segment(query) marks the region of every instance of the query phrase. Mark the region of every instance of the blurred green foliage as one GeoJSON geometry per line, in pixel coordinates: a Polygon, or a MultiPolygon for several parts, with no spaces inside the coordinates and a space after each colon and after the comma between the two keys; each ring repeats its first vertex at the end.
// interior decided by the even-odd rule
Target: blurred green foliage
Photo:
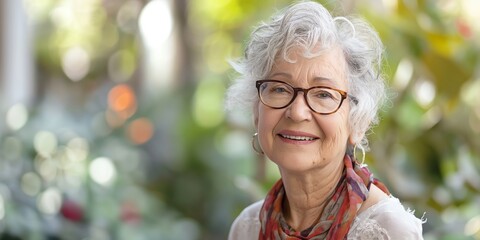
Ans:
{"type": "MultiPolygon", "coordinates": [[[[249,144],[252,130],[251,116],[241,112],[226,113],[223,108],[224,92],[234,74],[227,61],[241,56],[246,41],[254,26],[291,2],[284,0],[193,0],[171,1],[178,45],[173,77],[166,89],[158,89],[158,95],[144,95],[141,70],[145,67],[141,57],[146,54],[141,46],[137,22],[141,10],[149,1],[85,1],[90,11],[74,13],[73,17],[78,20],[68,24],[55,21],[55,9],[68,1],[27,1],[36,31],[35,41],[36,77],[39,87],[35,104],[29,108],[29,121],[21,130],[2,132],[2,165],[19,171],[11,179],[1,178],[0,192],[7,210],[1,226],[6,233],[29,239],[41,239],[42,235],[68,239],[73,236],[88,239],[225,239],[232,221],[245,206],[261,198],[279,175],[273,165],[255,155],[249,144]],[[19,179],[26,173],[39,171],[34,164],[37,153],[31,141],[41,130],[49,130],[58,137],[58,147],[67,146],[72,135],[86,139],[90,148],[84,168],[99,156],[109,157],[116,166],[117,177],[113,186],[103,186],[94,182],[86,169],[78,185],[64,187],[62,177],[50,182],[42,178],[40,192],[55,186],[62,191],[63,205],[70,201],[79,206],[86,218],[79,222],[61,212],[52,215],[39,211],[35,202],[41,195],[25,196],[19,188],[19,179]],[[111,89],[121,84],[126,84],[135,90],[138,108],[135,113],[113,127],[104,116],[109,114],[108,97],[111,89]],[[91,68],[81,81],[71,82],[62,69],[62,56],[71,47],[82,47],[91,57],[91,68]],[[148,142],[140,144],[130,141],[128,134],[130,124],[141,117],[153,122],[155,133],[148,142]],[[60,95],[63,106],[59,110],[51,103],[49,95],[60,95]],[[61,85],[67,94],[50,89],[50,85],[61,85]],[[10,147],[21,145],[21,153],[10,147]],[[22,226],[19,219],[31,219],[22,226]],[[137,167],[127,167],[137,161],[137,167]]],[[[367,162],[379,178],[386,182],[392,192],[421,217],[425,211],[424,235],[426,239],[480,239],[480,74],[480,31],[471,19],[465,19],[461,13],[468,1],[401,0],[395,1],[353,1],[320,1],[335,14],[357,14],[363,16],[378,30],[386,49],[384,72],[391,88],[391,101],[381,114],[381,123],[369,134],[371,151],[367,156],[367,162]]]]}

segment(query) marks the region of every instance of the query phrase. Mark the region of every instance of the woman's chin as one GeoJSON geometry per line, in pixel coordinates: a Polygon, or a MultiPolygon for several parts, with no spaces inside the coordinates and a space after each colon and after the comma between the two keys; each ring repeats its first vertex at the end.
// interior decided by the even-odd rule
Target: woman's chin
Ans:
{"type": "Polygon", "coordinates": [[[320,168],[327,163],[318,160],[321,158],[313,158],[312,155],[302,154],[301,155],[295,154],[295,156],[287,155],[282,156],[282,158],[273,158],[272,161],[283,171],[296,172],[300,173],[309,171],[320,168]]]}

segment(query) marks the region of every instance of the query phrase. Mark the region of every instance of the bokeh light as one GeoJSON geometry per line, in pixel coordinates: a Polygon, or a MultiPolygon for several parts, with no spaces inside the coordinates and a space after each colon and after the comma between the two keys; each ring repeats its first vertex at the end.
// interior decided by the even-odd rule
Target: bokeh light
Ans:
{"type": "Polygon", "coordinates": [[[54,1],[52,0],[46,0],[42,1],[34,0],[23,0],[24,6],[27,13],[32,22],[37,22],[49,16],[50,10],[54,1]]]}
{"type": "Polygon", "coordinates": [[[422,107],[426,108],[432,103],[435,98],[436,92],[434,84],[430,81],[425,79],[420,79],[415,83],[414,90],[414,96],[416,100],[422,107]]]}
{"type": "Polygon", "coordinates": [[[61,3],[51,10],[50,15],[50,19],[54,25],[55,25],[60,28],[70,28],[75,25],[75,8],[71,5],[75,3],[73,1],[61,1],[61,3]]]}
{"type": "Polygon", "coordinates": [[[82,162],[85,160],[89,153],[89,144],[87,140],[83,138],[76,137],[67,142],[68,151],[67,154],[69,154],[68,158],[75,162],[82,162]]]}
{"type": "Polygon", "coordinates": [[[398,4],[397,0],[384,0],[382,1],[384,6],[390,11],[388,12],[392,12],[394,8],[395,9],[396,9],[398,4]]]}
{"type": "Polygon", "coordinates": [[[137,28],[137,20],[142,8],[141,2],[136,0],[129,0],[131,1],[126,1],[121,7],[117,14],[117,18],[116,18],[118,26],[121,30],[127,33],[135,33],[135,32],[137,28]]]}
{"type": "Polygon", "coordinates": [[[52,158],[48,157],[47,158],[42,156],[43,155],[37,155],[37,156],[34,161],[35,167],[35,168],[40,175],[47,183],[55,180],[57,176],[58,171],[57,164],[52,158]]]}
{"type": "Polygon", "coordinates": [[[104,186],[109,186],[114,180],[116,176],[116,171],[112,161],[108,158],[104,157],[100,157],[95,159],[91,162],[89,169],[89,172],[92,179],[97,183],[104,186]]]}
{"type": "Polygon", "coordinates": [[[433,199],[438,203],[444,206],[448,205],[452,200],[452,198],[449,191],[444,187],[442,186],[435,188],[432,194],[433,199]]]}
{"type": "Polygon", "coordinates": [[[51,155],[56,151],[58,142],[57,138],[53,133],[46,131],[41,131],[34,135],[34,147],[38,154],[39,154],[46,157],[51,155]]]}
{"type": "Polygon", "coordinates": [[[42,192],[41,194],[37,200],[37,206],[40,211],[46,214],[57,214],[61,206],[62,200],[61,192],[56,188],[52,187],[51,187],[42,192]]]}
{"type": "MultiPolygon", "coordinates": [[[[476,0],[465,0],[461,1],[462,10],[461,12],[463,17],[465,17],[468,21],[472,23],[476,23],[480,20],[480,16],[478,13],[478,9],[480,9],[480,1],[476,0]]],[[[475,28],[476,31],[480,31],[480,26],[477,25],[479,24],[471,24],[471,27],[475,28]]]]}
{"type": "Polygon", "coordinates": [[[49,13],[50,26],[56,30],[49,35],[43,44],[49,47],[48,53],[56,65],[60,62],[62,70],[70,80],[75,81],[82,80],[89,72],[92,62],[102,53],[96,49],[105,49],[113,46],[118,40],[118,30],[111,30],[115,26],[112,24],[104,24],[107,17],[105,10],[102,6],[103,1],[93,0],[63,0],[52,2],[49,13]],[[109,28],[105,26],[113,26],[109,28]]]}
{"type": "Polygon", "coordinates": [[[393,85],[397,90],[403,90],[409,83],[413,75],[413,65],[411,61],[407,59],[402,59],[399,63],[393,79],[394,80],[393,85]]]}
{"type": "Polygon", "coordinates": [[[7,125],[10,129],[15,131],[20,129],[27,123],[28,117],[28,112],[26,107],[22,104],[16,104],[9,108],[7,112],[6,117],[6,123],[7,125]]]}
{"type": "Polygon", "coordinates": [[[88,165],[85,160],[87,159],[83,158],[79,158],[75,156],[74,152],[71,148],[67,147],[61,147],[57,152],[56,156],[55,156],[57,177],[58,187],[64,190],[67,190],[73,188],[80,188],[85,181],[85,178],[88,174],[88,165]]]}
{"type": "Polygon", "coordinates": [[[108,95],[108,103],[109,109],[113,111],[116,114],[123,119],[127,119],[132,116],[135,112],[137,108],[136,97],[134,91],[128,85],[124,84],[119,84],[111,89],[108,95]]]}
{"type": "Polygon", "coordinates": [[[147,47],[148,46],[153,46],[164,43],[168,38],[171,34],[173,27],[173,19],[169,4],[166,0],[152,0],[144,7],[140,14],[139,20],[139,24],[140,32],[147,47]]]}
{"type": "Polygon", "coordinates": [[[480,239],[480,216],[475,216],[469,220],[465,226],[464,233],[465,231],[465,235],[469,236],[473,236],[477,239],[480,239]]]}
{"type": "Polygon", "coordinates": [[[140,118],[135,120],[130,123],[127,130],[127,134],[130,140],[135,144],[142,144],[150,140],[153,135],[154,131],[154,127],[152,123],[149,119],[145,118],[140,118]]]}
{"type": "Polygon", "coordinates": [[[40,191],[42,186],[42,182],[41,179],[36,173],[32,172],[27,172],[22,176],[21,181],[21,188],[25,194],[29,195],[30,196],[36,196],[40,191]]]}
{"type": "Polygon", "coordinates": [[[72,47],[65,52],[62,58],[62,67],[64,72],[69,79],[76,82],[82,80],[88,73],[90,69],[90,57],[86,50],[80,47],[72,47]]]}

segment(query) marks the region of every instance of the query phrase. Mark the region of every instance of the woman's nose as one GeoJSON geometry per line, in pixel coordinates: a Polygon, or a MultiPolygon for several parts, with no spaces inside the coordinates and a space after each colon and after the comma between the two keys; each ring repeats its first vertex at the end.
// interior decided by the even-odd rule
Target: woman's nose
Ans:
{"type": "Polygon", "coordinates": [[[286,116],[296,122],[307,121],[311,120],[312,116],[312,112],[307,103],[303,94],[305,94],[303,92],[299,92],[292,103],[287,107],[286,116]]]}

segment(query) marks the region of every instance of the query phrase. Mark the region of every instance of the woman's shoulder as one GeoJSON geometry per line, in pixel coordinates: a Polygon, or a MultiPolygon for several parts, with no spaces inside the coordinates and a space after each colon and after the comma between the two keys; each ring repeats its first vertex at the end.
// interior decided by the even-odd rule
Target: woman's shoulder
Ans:
{"type": "Polygon", "coordinates": [[[228,239],[231,240],[249,239],[253,239],[257,238],[260,228],[259,213],[261,208],[263,204],[263,199],[250,205],[244,209],[234,221],[231,226],[228,239]]]}
{"type": "Polygon", "coordinates": [[[422,234],[422,225],[425,221],[414,216],[414,211],[405,208],[398,199],[392,196],[390,196],[381,200],[366,209],[357,216],[353,224],[349,234],[349,239],[358,239],[359,236],[376,239],[423,239],[422,234]]]}

